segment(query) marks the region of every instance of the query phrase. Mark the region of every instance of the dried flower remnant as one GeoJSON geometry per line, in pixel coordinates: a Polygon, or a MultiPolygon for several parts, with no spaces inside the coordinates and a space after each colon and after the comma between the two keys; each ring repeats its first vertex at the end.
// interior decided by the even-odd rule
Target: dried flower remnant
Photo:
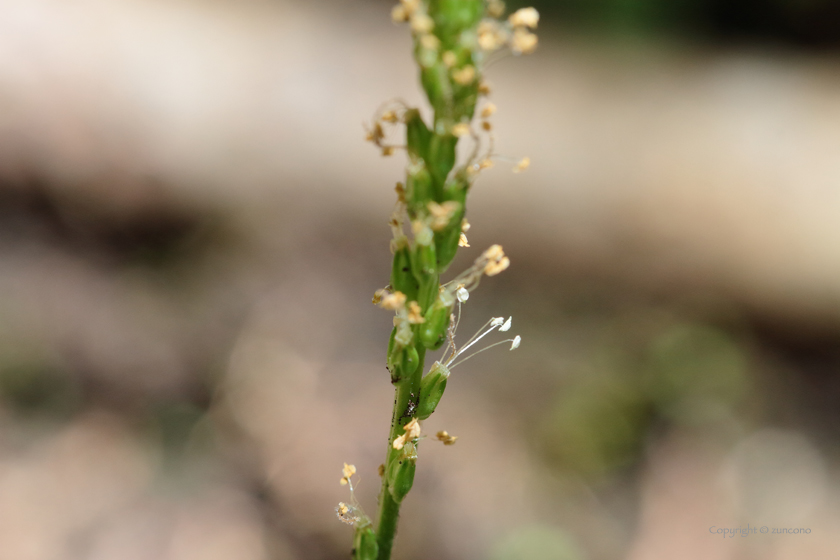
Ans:
{"type": "Polygon", "coordinates": [[[421,311],[422,311],[419,305],[415,300],[409,303],[407,310],[407,319],[409,323],[414,324],[420,324],[425,322],[425,318],[422,316],[421,311]]]}
{"type": "Polygon", "coordinates": [[[338,519],[350,525],[355,525],[360,519],[360,515],[356,508],[343,502],[339,502],[338,506],[335,509],[338,519]]]}
{"type": "Polygon", "coordinates": [[[390,292],[386,289],[378,290],[374,297],[375,303],[378,298],[378,305],[383,309],[396,311],[404,308],[406,301],[406,295],[398,291],[394,292],[390,292]]]}

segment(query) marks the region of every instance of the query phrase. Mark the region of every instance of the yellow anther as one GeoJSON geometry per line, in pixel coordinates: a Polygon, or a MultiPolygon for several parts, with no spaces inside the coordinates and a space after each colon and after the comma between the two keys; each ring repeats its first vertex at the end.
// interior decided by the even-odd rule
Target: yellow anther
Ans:
{"type": "Polygon", "coordinates": [[[513,172],[517,173],[525,171],[530,165],[530,158],[526,156],[521,159],[516,165],[513,169],[513,172]]]}
{"type": "Polygon", "coordinates": [[[476,77],[476,72],[475,67],[471,65],[468,65],[462,68],[452,71],[452,79],[459,85],[465,86],[473,83],[476,77]]]}
{"type": "Polygon", "coordinates": [[[510,40],[510,46],[512,51],[516,54],[529,54],[535,51],[538,43],[538,36],[524,28],[516,28],[510,40]]]}
{"type": "Polygon", "coordinates": [[[419,34],[423,34],[430,33],[434,28],[434,21],[428,15],[420,13],[413,13],[410,18],[410,23],[412,31],[419,34]]]}
{"type": "Polygon", "coordinates": [[[452,126],[451,131],[452,134],[457,137],[465,136],[470,134],[470,128],[468,123],[461,122],[456,124],[452,126]]]}
{"type": "Polygon", "coordinates": [[[527,8],[521,8],[509,16],[508,21],[515,27],[525,27],[533,29],[537,28],[540,16],[537,10],[531,6],[527,8]]]}
{"type": "Polygon", "coordinates": [[[431,34],[422,34],[419,40],[422,47],[426,49],[436,51],[440,46],[440,41],[435,35],[431,34]]]}
{"type": "Polygon", "coordinates": [[[439,431],[436,435],[436,439],[444,443],[444,445],[454,445],[459,436],[454,436],[450,435],[447,431],[439,431]]]}
{"type": "Polygon", "coordinates": [[[500,17],[504,14],[505,8],[505,3],[501,0],[489,0],[487,7],[487,12],[489,16],[496,18],[500,17]]]}

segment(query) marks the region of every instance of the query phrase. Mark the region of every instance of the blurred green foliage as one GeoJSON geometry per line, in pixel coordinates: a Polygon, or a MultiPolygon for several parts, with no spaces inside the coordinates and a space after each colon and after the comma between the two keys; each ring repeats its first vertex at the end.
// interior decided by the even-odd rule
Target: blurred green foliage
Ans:
{"type": "Polygon", "coordinates": [[[581,373],[560,389],[556,402],[544,421],[540,445],[550,463],[563,471],[592,478],[604,475],[613,470],[630,465],[639,459],[645,440],[658,423],[688,426],[708,426],[734,417],[749,389],[748,364],[743,350],[730,334],[704,324],[675,324],[639,344],[623,340],[610,340],[596,347],[595,353],[581,365],[581,373]]]}
{"type": "Polygon", "coordinates": [[[55,360],[45,353],[34,350],[6,348],[0,350],[0,399],[16,413],[22,416],[32,417],[37,416],[41,417],[66,418],[80,407],[82,398],[81,390],[74,377],[62,370],[55,360]]]}
{"type": "Polygon", "coordinates": [[[832,0],[531,0],[508,1],[510,9],[533,4],[543,15],[543,22],[553,22],[562,26],[583,28],[621,34],[647,34],[652,33],[716,41],[756,41],[782,43],[799,46],[833,48],[840,46],[840,2],[832,0]]]}
{"type": "Polygon", "coordinates": [[[503,537],[491,551],[490,560],[583,560],[584,556],[569,535],[559,529],[539,526],[526,526],[514,530],[503,537]]]}

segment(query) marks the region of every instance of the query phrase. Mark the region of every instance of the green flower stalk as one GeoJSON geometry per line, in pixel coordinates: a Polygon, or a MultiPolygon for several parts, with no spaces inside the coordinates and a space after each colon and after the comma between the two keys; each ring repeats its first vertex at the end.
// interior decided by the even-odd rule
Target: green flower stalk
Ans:
{"type": "MultiPolygon", "coordinates": [[[[419,422],[431,416],[441,400],[452,368],[477,353],[463,355],[492,331],[506,332],[512,319],[493,318],[459,349],[454,341],[462,306],[484,275],[492,276],[505,270],[511,263],[499,244],[484,251],[467,270],[445,283],[440,281],[460,247],[470,247],[467,239],[466,198],[480,172],[505,159],[494,153],[491,118],[497,107],[484,98],[491,93],[482,78],[482,68],[491,58],[510,53],[515,55],[531,53],[537,46],[535,30],[540,16],[532,7],[518,10],[503,21],[504,3],[498,0],[402,0],[392,11],[392,20],[410,25],[414,43],[414,58],[419,67],[420,82],[434,113],[430,124],[424,120],[419,110],[397,101],[386,103],[376,114],[367,136],[387,157],[404,148],[408,157],[405,182],[397,184],[397,205],[391,217],[393,263],[389,285],[376,293],[373,302],[395,314],[386,362],[396,393],[385,462],[378,469],[382,480],[376,529],[356,500],[351,479],[356,468],[345,464],[341,482],[351,488],[351,504],[339,503],[337,517],[355,527],[353,558],[357,560],[390,560],[401,504],[413,486],[422,428],[419,422]],[[439,350],[445,344],[443,355],[424,376],[425,352],[439,350]],[[461,138],[468,141],[466,157],[459,164],[456,149],[461,138]],[[404,143],[389,140],[398,129],[406,131],[404,143]]],[[[446,445],[453,445],[458,438],[440,430],[435,437],[446,445]]],[[[511,351],[519,346],[520,337],[516,336],[477,351],[509,343],[511,351]]],[[[530,163],[527,157],[516,162],[513,171],[523,171],[530,163]]]]}

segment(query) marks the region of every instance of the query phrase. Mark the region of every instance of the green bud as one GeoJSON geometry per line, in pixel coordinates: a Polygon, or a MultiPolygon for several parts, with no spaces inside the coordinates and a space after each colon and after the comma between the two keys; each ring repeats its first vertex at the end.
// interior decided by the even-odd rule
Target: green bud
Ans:
{"type": "Polygon", "coordinates": [[[427,309],[437,296],[439,285],[439,276],[437,273],[437,265],[436,250],[431,236],[428,245],[423,245],[417,242],[410,254],[411,260],[411,267],[419,286],[418,295],[417,300],[422,309],[427,309]]]}
{"type": "MultiPolygon", "coordinates": [[[[446,115],[449,110],[452,98],[451,85],[448,73],[448,68],[441,63],[435,64],[430,66],[426,66],[421,63],[421,75],[420,73],[421,84],[428,97],[430,104],[434,108],[436,116],[446,115]]],[[[417,55],[420,54],[418,45],[417,55]]]]}
{"type": "Polygon", "coordinates": [[[435,199],[432,176],[423,163],[409,166],[407,177],[406,197],[409,213],[412,218],[416,217],[417,212],[425,208],[428,202],[435,199]]]}
{"type": "Polygon", "coordinates": [[[457,253],[461,232],[461,223],[465,213],[466,196],[469,186],[465,173],[460,173],[446,181],[443,197],[445,201],[454,201],[460,203],[460,208],[453,217],[449,226],[435,233],[434,240],[438,265],[438,273],[443,273],[451,263],[457,253]]]}
{"type": "Polygon", "coordinates": [[[409,454],[408,451],[413,451],[414,447],[413,444],[407,443],[403,449],[404,453],[392,459],[388,475],[389,479],[388,489],[395,502],[400,503],[412,488],[415,474],[416,464],[416,454],[409,454]]]}
{"type": "Polygon", "coordinates": [[[428,147],[431,134],[417,109],[411,109],[405,112],[404,118],[406,125],[407,144],[408,152],[412,159],[426,161],[428,154],[428,147]]]}
{"type": "Polygon", "coordinates": [[[391,373],[391,382],[395,383],[406,377],[413,375],[418,369],[420,361],[419,354],[416,348],[412,345],[404,346],[396,342],[390,347],[388,358],[388,368],[391,373]]]}
{"type": "Polygon", "coordinates": [[[429,158],[430,172],[435,183],[440,186],[441,191],[438,198],[439,201],[443,194],[442,189],[447,176],[454,166],[456,157],[456,146],[458,138],[450,134],[433,134],[429,144],[429,158]]]}
{"type": "Polygon", "coordinates": [[[420,363],[419,354],[417,350],[414,346],[407,346],[402,349],[400,362],[403,376],[409,376],[415,373],[420,363]]]}
{"type": "Polygon", "coordinates": [[[449,325],[450,316],[452,308],[452,305],[444,305],[439,298],[435,303],[427,312],[425,316],[425,322],[420,325],[419,332],[420,342],[427,348],[431,350],[436,350],[441,346],[446,337],[446,332],[449,325]]]}
{"type": "Polygon", "coordinates": [[[398,328],[394,327],[390,336],[388,348],[387,352],[387,356],[390,358],[393,354],[396,342],[395,341],[395,337],[397,333],[397,329],[398,328]]]}
{"type": "Polygon", "coordinates": [[[419,402],[416,411],[416,417],[422,420],[428,418],[435,410],[445,390],[450,372],[447,367],[437,362],[432,367],[429,372],[421,381],[419,402]]]}
{"type": "Polygon", "coordinates": [[[455,201],[461,204],[462,210],[465,206],[466,196],[469,190],[470,184],[466,169],[460,169],[454,176],[447,180],[444,186],[443,199],[449,201],[455,201]]]}
{"type": "Polygon", "coordinates": [[[369,524],[363,527],[357,527],[354,538],[353,560],[376,560],[379,550],[375,532],[369,524]]]}
{"type": "Polygon", "coordinates": [[[452,225],[441,231],[435,233],[434,242],[436,250],[437,264],[437,271],[439,274],[445,272],[458,252],[461,230],[460,224],[463,217],[463,211],[459,211],[456,215],[452,225]]]}
{"type": "Polygon", "coordinates": [[[421,274],[423,276],[436,273],[437,269],[437,264],[436,249],[433,242],[433,237],[430,237],[428,245],[416,244],[412,253],[411,267],[415,274],[415,278],[422,284],[421,274]]]}
{"type": "Polygon", "coordinates": [[[428,13],[435,20],[436,32],[444,43],[455,39],[463,30],[475,27],[481,19],[485,12],[485,2],[481,0],[428,0],[428,13]]]}
{"type": "Polygon", "coordinates": [[[411,270],[410,250],[406,245],[395,252],[392,267],[390,284],[393,289],[401,292],[406,295],[407,301],[416,301],[418,292],[419,285],[411,270]]]}

